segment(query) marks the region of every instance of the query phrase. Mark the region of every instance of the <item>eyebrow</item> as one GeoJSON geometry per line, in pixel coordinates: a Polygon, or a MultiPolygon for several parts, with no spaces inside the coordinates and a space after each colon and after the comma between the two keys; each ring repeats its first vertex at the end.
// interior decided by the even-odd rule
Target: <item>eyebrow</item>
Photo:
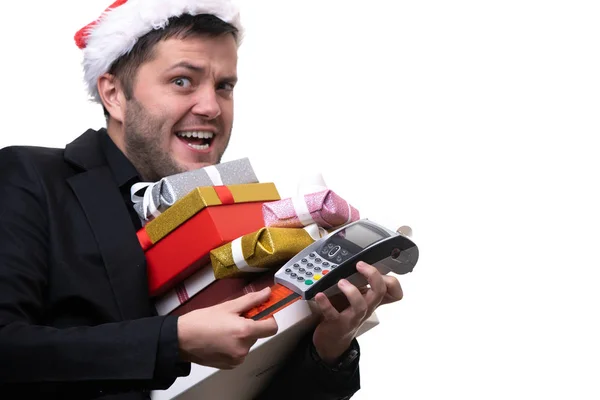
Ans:
{"type": "MultiPolygon", "coordinates": [[[[205,68],[197,65],[195,65],[186,61],[182,61],[168,68],[167,71],[170,71],[179,68],[184,68],[188,69],[197,73],[203,73],[205,70],[205,68]]],[[[232,76],[227,76],[222,79],[222,81],[227,82],[233,84],[237,83],[238,79],[239,78],[235,75],[230,75],[232,76]]]]}
{"type": "Polygon", "coordinates": [[[185,68],[199,73],[204,72],[205,68],[203,67],[198,66],[185,61],[182,61],[168,68],[167,71],[170,71],[177,68],[185,68]]]}

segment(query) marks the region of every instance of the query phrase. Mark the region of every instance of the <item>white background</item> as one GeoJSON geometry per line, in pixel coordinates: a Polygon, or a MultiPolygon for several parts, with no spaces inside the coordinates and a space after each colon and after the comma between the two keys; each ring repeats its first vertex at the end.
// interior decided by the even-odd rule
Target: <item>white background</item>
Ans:
{"type": "MultiPolygon", "coordinates": [[[[439,1],[258,0],[242,4],[248,34],[241,49],[233,141],[223,161],[249,156],[261,181],[275,181],[283,196],[293,195],[298,178],[320,170],[329,186],[357,207],[362,215],[394,229],[409,224],[422,254],[414,273],[400,277],[406,295],[403,301],[378,310],[382,324],[362,337],[361,388],[355,399],[599,399],[599,247],[598,145],[600,98],[600,7],[596,1],[439,1]]],[[[4,3],[0,27],[1,55],[1,122],[0,147],[17,144],[63,146],[86,130],[104,125],[101,107],[87,102],[82,82],[81,55],[72,38],[76,30],[94,19],[110,1],[36,1],[4,3]]],[[[299,377],[297,390],[307,384],[299,377]]]]}

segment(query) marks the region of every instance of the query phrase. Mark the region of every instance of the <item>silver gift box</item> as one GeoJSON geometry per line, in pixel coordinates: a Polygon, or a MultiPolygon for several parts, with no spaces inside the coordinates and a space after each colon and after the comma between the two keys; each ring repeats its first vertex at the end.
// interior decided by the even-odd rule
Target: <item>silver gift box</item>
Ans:
{"type": "Polygon", "coordinates": [[[133,185],[131,191],[131,197],[135,210],[143,224],[155,218],[179,200],[197,187],[257,183],[259,182],[248,158],[240,159],[177,174],[166,177],[157,182],[144,182],[133,185]],[[141,195],[137,193],[145,188],[145,192],[141,195]]]}

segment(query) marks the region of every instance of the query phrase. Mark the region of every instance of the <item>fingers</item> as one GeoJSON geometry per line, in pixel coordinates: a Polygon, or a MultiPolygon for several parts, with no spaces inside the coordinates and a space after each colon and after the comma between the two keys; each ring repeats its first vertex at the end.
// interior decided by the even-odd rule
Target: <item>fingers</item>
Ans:
{"type": "Polygon", "coordinates": [[[249,293],[225,303],[223,303],[228,309],[236,313],[242,313],[252,308],[260,305],[266,302],[269,298],[271,294],[271,289],[268,287],[260,291],[256,292],[249,293]]]}
{"type": "Polygon", "coordinates": [[[367,291],[364,296],[368,306],[369,310],[373,310],[380,304],[387,292],[387,289],[384,277],[376,268],[364,262],[361,261],[357,263],[357,270],[368,280],[371,289],[367,291]]]}
{"type": "Polygon", "coordinates": [[[248,322],[251,326],[252,331],[250,336],[257,339],[260,338],[264,338],[272,336],[276,334],[278,330],[278,325],[275,319],[271,317],[263,320],[256,321],[248,320],[248,322]]]}
{"type": "Polygon", "coordinates": [[[342,314],[349,316],[352,320],[356,320],[360,321],[364,318],[368,311],[368,304],[364,296],[363,296],[358,288],[344,279],[342,279],[338,282],[338,286],[345,295],[348,300],[350,307],[345,310],[342,314]]]}
{"type": "Polygon", "coordinates": [[[339,319],[340,313],[336,309],[331,303],[325,294],[319,293],[315,296],[315,300],[325,320],[332,321],[339,319]]]}
{"type": "Polygon", "coordinates": [[[238,330],[233,334],[237,339],[236,344],[232,351],[227,355],[229,356],[228,363],[234,366],[240,365],[245,359],[252,347],[256,343],[258,339],[263,338],[270,337],[276,334],[278,330],[278,325],[274,318],[267,318],[269,319],[257,321],[246,319],[241,320],[242,324],[238,326],[238,330]]]}
{"type": "Polygon", "coordinates": [[[385,276],[383,277],[386,287],[386,295],[385,295],[382,303],[386,304],[402,300],[403,296],[403,291],[399,281],[396,277],[392,276],[385,276]]]}

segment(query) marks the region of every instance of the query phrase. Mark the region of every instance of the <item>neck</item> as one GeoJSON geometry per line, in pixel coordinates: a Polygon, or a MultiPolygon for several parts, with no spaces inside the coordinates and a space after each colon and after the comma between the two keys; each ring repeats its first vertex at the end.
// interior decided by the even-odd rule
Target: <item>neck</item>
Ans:
{"type": "Polygon", "coordinates": [[[126,151],[124,137],[124,128],[123,124],[109,117],[107,123],[107,132],[110,138],[126,157],[131,160],[126,151]]]}

